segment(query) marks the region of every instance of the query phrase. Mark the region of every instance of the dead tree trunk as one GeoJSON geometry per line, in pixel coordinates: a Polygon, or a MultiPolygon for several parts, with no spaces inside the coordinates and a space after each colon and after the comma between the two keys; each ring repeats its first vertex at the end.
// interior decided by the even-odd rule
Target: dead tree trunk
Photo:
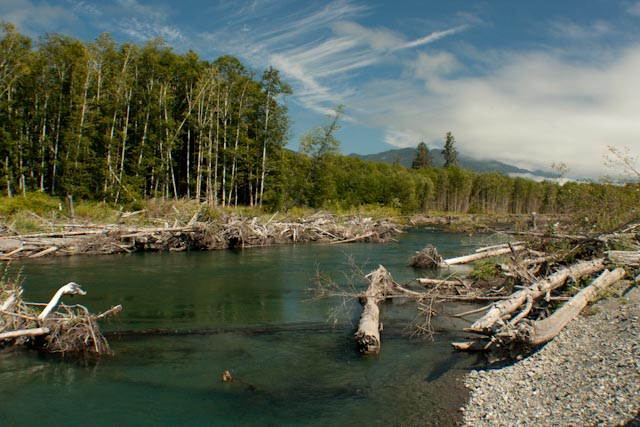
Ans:
{"type": "Polygon", "coordinates": [[[355,337],[361,352],[366,355],[379,353],[380,349],[380,332],[382,328],[379,318],[379,309],[378,304],[386,298],[390,293],[394,285],[394,282],[389,272],[383,266],[379,266],[379,268],[366,276],[370,283],[365,295],[361,296],[360,301],[363,306],[363,311],[360,318],[358,330],[355,334],[355,337]]]}
{"type": "Polygon", "coordinates": [[[468,255],[447,259],[441,262],[438,266],[445,268],[452,265],[461,264],[472,262],[477,260],[495,256],[508,254],[514,251],[520,251],[524,250],[524,246],[513,246],[513,250],[508,247],[504,248],[500,248],[492,250],[484,251],[468,255]]]}
{"type": "Polygon", "coordinates": [[[559,287],[570,277],[577,279],[587,274],[602,270],[604,267],[604,259],[598,259],[591,261],[582,261],[561,270],[553,274],[546,279],[535,283],[530,286],[515,293],[509,298],[493,305],[488,312],[464,331],[482,333],[487,333],[491,332],[494,325],[505,316],[514,312],[528,300],[534,300],[559,287]]]}
{"type": "Polygon", "coordinates": [[[613,262],[617,264],[621,264],[626,265],[632,267],[636,267],[640,266],[640,250],[636,251],[618,251],[612,250],[606,252],[609,259],[613,262]]]}
{"type": "Polygon", "coordinates": [[[620,279],[625,276],[625,269],[619,268],[613,271],[606,270],[587,287],[583,289],[559,309],[554,314],[543,320],[531,323],[523,323],[518,326],[516,333],[516,339],[529,345],[534,346],[538,346],[549,341],[559,334],[564,327],[572,320],[578,316],[588,303],[592,301],[595,295],[620,279]]]}

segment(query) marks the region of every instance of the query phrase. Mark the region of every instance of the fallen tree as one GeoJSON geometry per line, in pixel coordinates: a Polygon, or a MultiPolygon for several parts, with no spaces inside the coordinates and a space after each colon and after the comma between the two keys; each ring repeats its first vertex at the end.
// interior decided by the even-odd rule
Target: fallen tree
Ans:
{"type": "Polygon", "coordinates": [[[525,247],[521,245],[512,245],[514,246],[501,247],[485,250],[471,254],[443,260],[438,266],[444,268],[453,265],[463,264],[473,262],[482,259],[502,255],[523,251],[525,247]]]}
{"type": "Polygon", "coordinates": [[[602,270],[604,267],[604,259],[597,259],[592,261],[581,261],[569,267],[563,268],[545,279],[535,283],[529,287],[518,291],[513,294],[507,299],[494,304],[484,316],[474,322],[470,327],[464,331],[480,333],[491,333],[495,324],[508,315],[516,311],[529,300],[534,300],[563,285],[568,278],[572,278],[576,280],[583,276],[602,270]]]}
{"type": "Polygon", "coordinates": [[[366,276],[370,283],[369,287],[364,295],[360,296],[360,301],[363,307],[363,309],[355,336],[360,352],[366,355],[375,354],[379,353],[381,345],[380,334],[382,326],[378,304],[389,296],[393,291],[395,284],[389,272],[381,264],[377,269],[366,276]]]}
{"type": "Polygon", "coordinates": [[[612,271],[606,270],[588,286],[582,290],[550,316],[542,320],[534,322],[521,322],[513,334],[513,339],[531,346],[539,346],[549,341],[559,334],[564,327],[572,320],[576,318],[588,304],[593,301],[594,297],[599,293],[611,285],[624,277],[626,273],[624,269],[620,268],[612,271]]]}

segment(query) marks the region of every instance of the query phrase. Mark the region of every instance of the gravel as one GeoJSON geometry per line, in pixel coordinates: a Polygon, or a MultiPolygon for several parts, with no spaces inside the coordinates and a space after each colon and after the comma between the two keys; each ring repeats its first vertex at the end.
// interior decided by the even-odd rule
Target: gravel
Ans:
{"type": "Polygon", "coordinates": [[[536,353],[521,361],[504,368],[472,371],[465,380],[465,386],[470,390],[470,398],[463,410],[464,426],[546,426],[550,425],[569,426],[640,426],[640,287],[634,287],[619,297],[613,297],[599,302],[587,310],[596,314],[581,316],[573,321],[553,340],[536,353]]]}

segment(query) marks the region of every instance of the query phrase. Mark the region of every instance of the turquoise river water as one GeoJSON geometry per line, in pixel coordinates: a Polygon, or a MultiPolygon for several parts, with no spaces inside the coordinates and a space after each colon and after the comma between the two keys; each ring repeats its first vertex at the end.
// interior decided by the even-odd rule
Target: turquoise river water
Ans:
{"type": "Polygon", "coordinates": [[[337,283],[346,283],[351,270],[349,258],[366,273],[383,263],[399,283],[427,274],[408,267],[409,257],[429,243],[437,247],[445,258],[467,252],[478,239],[424,229],[414,229],[388,244],[298,245],[210,252],[132,254],[124,256],[82,256],[48,259],[10,265],[12,272],[22,271],[24,296],[29,301],[47,301],[58,287],[69,281],[77,281],[88,292],[87,296],[63,299],[67,304],[82,303],[95,313],[120,303],[125,307],[117,319],[100,325],[108,335],[114,355],[92,362],[57,358],[23,350],[5,349],[0,352],[0,426],[369,426],[453,425],[464,396],[460,379],[477,361],[472,355],[454,353],[448,345],[466,323],[448,316],[444,307],[435,323],[438,333],[433,341],[407,337],[407,330],[416,313],[415,305],[397,301],[384,304],[380,313],[384,324],[381,353],[374,357],[360,357],[352,338],[361,308],[356,301],[343,306],[341,299],[308,300],[317,270],[332,277],[337,283]],[[192,333],[134,335],[125,331],[169,329],[192,333]],[[223,384],[220,374],[228,369],[237,381],[223,384]],[[328,320],[330,310],[342,308],[343,315],[336,320],[328,320]]]}

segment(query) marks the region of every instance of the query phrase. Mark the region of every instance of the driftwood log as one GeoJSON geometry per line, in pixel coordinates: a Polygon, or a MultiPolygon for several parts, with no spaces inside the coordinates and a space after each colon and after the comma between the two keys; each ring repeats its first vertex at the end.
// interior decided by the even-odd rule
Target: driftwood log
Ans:
{"type": "Polygon", "coordinates": [[[463,264],[473,262],[478,260],[495,256],[503,255],[515,252],[523,251],[525,249],[524,246],[518,245],[514,245],[511,247],[500,247],[492,249],[482,251],[472,254],[443,260],[438,266],[444,268],[453,265],[463,264]]]}
{"type": "Polygon", "coordinates": [[[585,275],[599,271],[604,268],[604,259],[597,259],[592,261],[582,261],[560,270],[545,279],[535,283],[528,287],[512,294],[510,298],[496,303],[480,318],[464,331],[487,334],[485,333],[491,333],[495,325],[504,317],[513,313],[528,301],[534,300],[563,285],[568,278],[572,278],[576,280],[585,275]]]}
{"type": "Polygon", "coordinates": [[[363,306],[363,310],[355,336],[358,345],[361,353],[368,355],[379,353],[381,345],[380,332],[382,328],[378,304],[387,298],[394,288],[394,282],[389,272],[382,266],[378,266],[380,267],[366,276],[370,283],[369,287],[364,295],[360,297],[360,301],[363,306]]]}
{"type": "Polygon", "coordinates": [[[539,346],[549,341],[559,334],[564,327],[572,320],[577,317],[588,304],[593,301],[594,297],[600,292],[624,277],[626,273],[624,269],[619,268],[613,271],[606,270],[588,286],[582,290],[550,316],[540,321],[532,322],[523,322],[519,324],[515,332],[515,340],[531,346],[539,346]]]}
{"type": "Polygon", "coordinates": [[[605,252],[610,260],[615,263],[625,265],[632,267],[640,267],[640,250],[636,251],[616,251],[613,250],[605,252]]]}

